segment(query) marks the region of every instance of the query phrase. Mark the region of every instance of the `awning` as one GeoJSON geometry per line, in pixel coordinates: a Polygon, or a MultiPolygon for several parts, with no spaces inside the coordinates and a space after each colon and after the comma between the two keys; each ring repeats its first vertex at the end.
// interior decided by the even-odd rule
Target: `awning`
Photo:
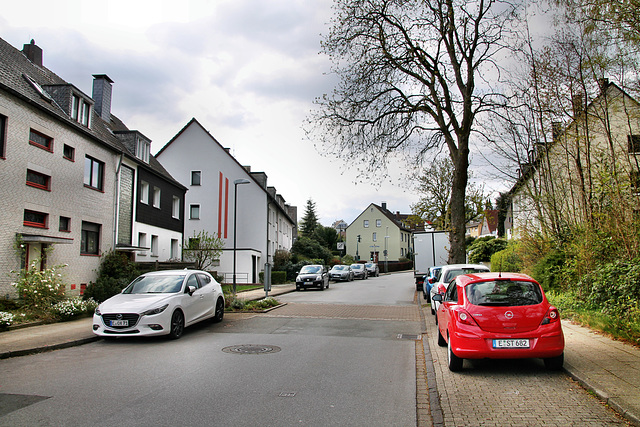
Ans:
{"type": "Polygon", "coordinates": [[[147,247],[134,246],[130,245],[129,245],[116,245],[116,249],[117,251],[130,252],[143,251],[147,251],[151,249],[147,247]]]}
{"type": "Polygon", "coordinates": [[[24,234],[24,232],[21,236],[22,241],[28,243],[33,243],[56,244],[72,244],[74,239],[72,238],[63,238],[50,236],[29,234],[24,234]]]}

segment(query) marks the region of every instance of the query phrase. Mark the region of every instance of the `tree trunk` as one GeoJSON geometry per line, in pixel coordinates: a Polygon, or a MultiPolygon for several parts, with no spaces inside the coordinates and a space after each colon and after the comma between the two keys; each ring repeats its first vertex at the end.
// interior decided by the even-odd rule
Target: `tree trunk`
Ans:
{"type": "Polygon", "coordinates": [[[449,264],[466,263],[466,253],[465,236],[466,232],[465,215],[465,197],[468,178],[468,162],[469,152],[468,148],[456,150],[457,157],[453,159],[454,165],[454,172],[451,196],[451,219],[449,264]]]}

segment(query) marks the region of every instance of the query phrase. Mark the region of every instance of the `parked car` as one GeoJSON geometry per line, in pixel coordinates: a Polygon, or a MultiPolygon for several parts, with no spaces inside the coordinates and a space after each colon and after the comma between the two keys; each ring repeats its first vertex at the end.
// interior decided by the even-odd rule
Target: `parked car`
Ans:
{"type": "Polygon", "coordinates": [[[368,271],[365,266],[364,264],[353,264],[352,263],[351,268],[352,269],[354,274],[354,278],[358,278],[363,280],[368,278],[368,271]]]}
{"type": "Polygon", "coordinates": [[[335,265],[329,272],[329,279],[336,281],[354,281],[354,274],[350,266],[346,265],[335,265]]]}
{"type": "MultiPolygon", "coordinates": [[[[440,303],[433,300],[433,296],[438,293],[443,295],[451,281],[459,275],[486,272],[490,271],[489,267],[479,264],[453,264],[443,266],[436,281],[432,285],[430,291],[431,309],[431,313],[435,315],[440,303]]],[[[438,321],[436,316],[436,323],[438,321]]]]}
{"type": "Polygon", "coordinates": [[[377,277],[379,276],[379,268],[377,263],[367,263],[366,262],[365,266],[366,270],[367,268],[368,276],[377,277]]]}
{"type": "Polygon", "coordinates": [[[494,272],[458,276],[451,282],[444,295],[436,294],[433,298],[442,303],[437,312],[438,322],[438,345],[448,347],[448,366],[451,371],[461,370],[464,359],[475,359],[488,358],[493,359],[542,358],[547,368],[554,370],[560,370],[563,364],[564,338],[558,310],[549,303],[541,286],[532,278],[523,274],[494,272]]]}
{"type": "Polygon", "coordinates": [[[168,335],[173,339],[180,338],[186,327],[206,319],[212,318],[218,322],[223,319],[225,303],[221,285],[208,273],[201,270],[180,270],[156,271],[143,274],[135,279],[120,293],[106,300],[96,308],[93,318],[93,332],[97,335],[105,337],[127,336],[168,335]]]}
{"type": "Polygon", "coordinates": [[[324,289],[329,287],[329,275],[326,267],[322,265],[306,265],[301,268],[296,278],[296,290],[305,289],[309,287],[316,287],[323,291],[324,289]]]}
{"type": "Polygon", "coordinates": [[[424,277],[422,286],[423,298],[429,302],[431,301],[430,296],[430,292],[433,285],[438,279],[442,268],[442,266],[436,266],[432,267],[429,267],[429,274],[424,277]]]}

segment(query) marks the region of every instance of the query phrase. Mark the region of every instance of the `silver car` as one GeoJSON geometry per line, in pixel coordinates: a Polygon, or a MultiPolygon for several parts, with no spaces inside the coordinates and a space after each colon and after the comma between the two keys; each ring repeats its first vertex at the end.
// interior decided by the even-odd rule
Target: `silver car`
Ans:
{"type": "Polygon", "coordinates": [[[366,263],[365,266],[368,272],[368,275],[374,277],[378,277],[379,275],[379,268],[377,263],[366,263]]]}
{"type": "Polygon", "coordinates": [[[335,265],[329,272],[329,279],[336,281],[354,281],[354,273],[349,265],[335,265]]]}
{"type": "Polygon", "coordinates": [[[351,267],[354,273],[354,278],[364,279],[363,280],[368,278],[368,271],[365,266],[364,264],[352,264],[351,267]]]}

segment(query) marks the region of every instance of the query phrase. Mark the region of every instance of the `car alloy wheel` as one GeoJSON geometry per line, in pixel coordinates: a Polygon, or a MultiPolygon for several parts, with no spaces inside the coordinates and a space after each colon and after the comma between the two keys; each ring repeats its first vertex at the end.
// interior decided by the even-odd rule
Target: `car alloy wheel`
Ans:
{"type": "Polygon", "coordinates": [[[217,302],[216,303],[215,312],[213,320],[217,323],[222,321],[224,316],[224,302],[222,298],[218,298],[217,302]]]}
{"type": "Polygon", "coordinates": [[[176,310],[173,314],[171,320],[170,331],[169,335],[171,339],[177,339],[181,337],[184,331],[184,316],[181,310],[176,310]]]}

